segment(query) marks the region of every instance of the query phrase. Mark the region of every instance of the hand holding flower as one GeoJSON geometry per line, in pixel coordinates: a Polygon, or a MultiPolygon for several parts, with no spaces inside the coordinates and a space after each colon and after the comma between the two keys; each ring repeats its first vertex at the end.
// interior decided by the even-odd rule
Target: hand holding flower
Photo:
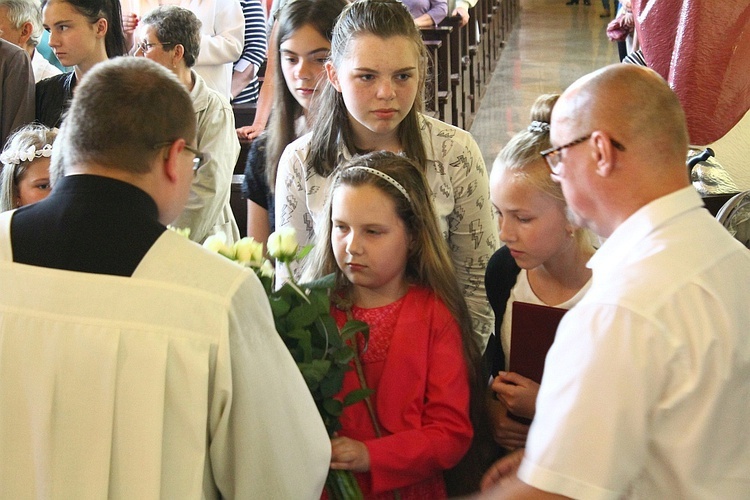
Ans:
{"type": "Polygon", "coordinates": [[[331,441],[332,448],[331,463],[331,469],[346,470],[350,470],[356,472],[367,472],[370,468],[370,461],[369,452],[366,446],[363,442],[344,437],[334,437],[331,441]]]}

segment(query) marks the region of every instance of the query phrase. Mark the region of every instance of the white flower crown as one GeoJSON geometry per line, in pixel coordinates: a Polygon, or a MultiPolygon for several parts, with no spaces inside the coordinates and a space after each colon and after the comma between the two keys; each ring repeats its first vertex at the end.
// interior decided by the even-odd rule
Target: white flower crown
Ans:
{"type": "Polygon", "coordinates": [[[29,146],[27,149],[19,151],[7,151],[0,155],[0,162],[7,165],[17,165],[22,162],[31,161],[37,158],[43,157],[48,158],[52,155],[52,144],[46,144],[40,149],[38,151],[34,145],[29,146]]]}

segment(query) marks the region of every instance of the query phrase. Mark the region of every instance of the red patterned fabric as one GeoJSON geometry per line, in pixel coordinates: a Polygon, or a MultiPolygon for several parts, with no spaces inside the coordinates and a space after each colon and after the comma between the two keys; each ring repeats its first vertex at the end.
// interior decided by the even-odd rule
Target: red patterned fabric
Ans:
{"type": "MultiPolygon", "coordinates": [[[[395,303],[376,309],[352,308],[353,317],[368,322],[371,328],[369,347],[362,357],[363,369],[368,386],[376,391],[371,397],[383,435],[377,439],[366,405],[362,402],[346,408],[341,419],[343,427],[339,435],[362,441],[367,445],[371,463],[370,473],[355,474],[367,499],[393,499],[392,490],[398,489],[403,499],[437,499],[447,497],[441,472],[456,464],[468,449],[473,432],[469,418],[469,392],[467,374],[458,325],[442,303],[430,291],[412,286],[405,297],[395,303]]],[[[352,370],[346,374],[342,394],[361,387],[356,372],[352,370]]],[[[347,318],[343,312],[333,308],[332,313],[338,324],[343,325],[347,318]]]]}
{"type": "Polygon", "coordinates": [[[744,115],[750,107],[750,2],[746,0],[633,0],[632,5],[636,20],[636,26],[644,57],[649,66],[664,77],[677,94],[686,113],[691,143],[699,145],[709,144],[724,136],[744,115]]]}

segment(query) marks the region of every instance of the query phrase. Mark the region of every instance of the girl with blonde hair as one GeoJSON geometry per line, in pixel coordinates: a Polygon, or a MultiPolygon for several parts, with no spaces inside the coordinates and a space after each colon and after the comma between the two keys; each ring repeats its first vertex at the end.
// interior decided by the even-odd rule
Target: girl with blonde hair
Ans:
{"type": "Polygon", "coordinates": [[[569,309],[581,299],[591,285],[591,271],[586,264],[594,252],[589,233],[576,225],[564,199],[560,185],[552,180],[549,168],[541,153],[551,147],[549,135],[551,110],[559,96],[555,94],[541,95],[532,106],[530,125],[514,136],[497,157],[491,174],[491,192],[492,202],[499,215],[499,236],[505,246],[493,255],[487,267],[486,280],[488,299],[495,313],[495,332],[485,353],[494,380],[491,388],[496,397],[489,402],[489,410],[496,442],[506,449],[524,447],[529,426],[508,415],[529,419],[533,418],[539,384],[516,373],[506,371],[510,355],[511,303],[517,301],[569,309]]]}

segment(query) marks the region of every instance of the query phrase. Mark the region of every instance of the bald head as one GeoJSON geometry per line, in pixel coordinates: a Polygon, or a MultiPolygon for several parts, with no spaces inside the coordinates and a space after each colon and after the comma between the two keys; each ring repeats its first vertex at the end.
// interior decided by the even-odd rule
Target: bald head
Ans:
{"type": "Polygon", "coordinates": [[[648,69],[631,65],[619,64],[606,67],[579,79],[564,92],[553,109],[550,136],[553,146],[567,146],[562,152],[562,168],[556,179],[561,183],[568,205],[579,218],[579,223],[606,237],[622,222],[638,209],[656,199],[689,185],[685,162],[688,145],[688,138],[685,117],[677,97],[659,75],[648,69]]]}
{"type": "Polygon", "coordinates": [[[684,112],[677,97],[660,75],[649,69],[633,65],[615,64],[584,76],[570,86],[563,94],[560,100],[563,105],[555,108],[555,113],[560,112],[558,119],[564,118],[568,124],[576,129],[576,133],[586,133],[596,129],[603,130],[622,144],[629,146],[629,151],[636,154],[644,153],[644,162],[672,165],[677,161],[683,169],[689,142],[684,112]]]}

